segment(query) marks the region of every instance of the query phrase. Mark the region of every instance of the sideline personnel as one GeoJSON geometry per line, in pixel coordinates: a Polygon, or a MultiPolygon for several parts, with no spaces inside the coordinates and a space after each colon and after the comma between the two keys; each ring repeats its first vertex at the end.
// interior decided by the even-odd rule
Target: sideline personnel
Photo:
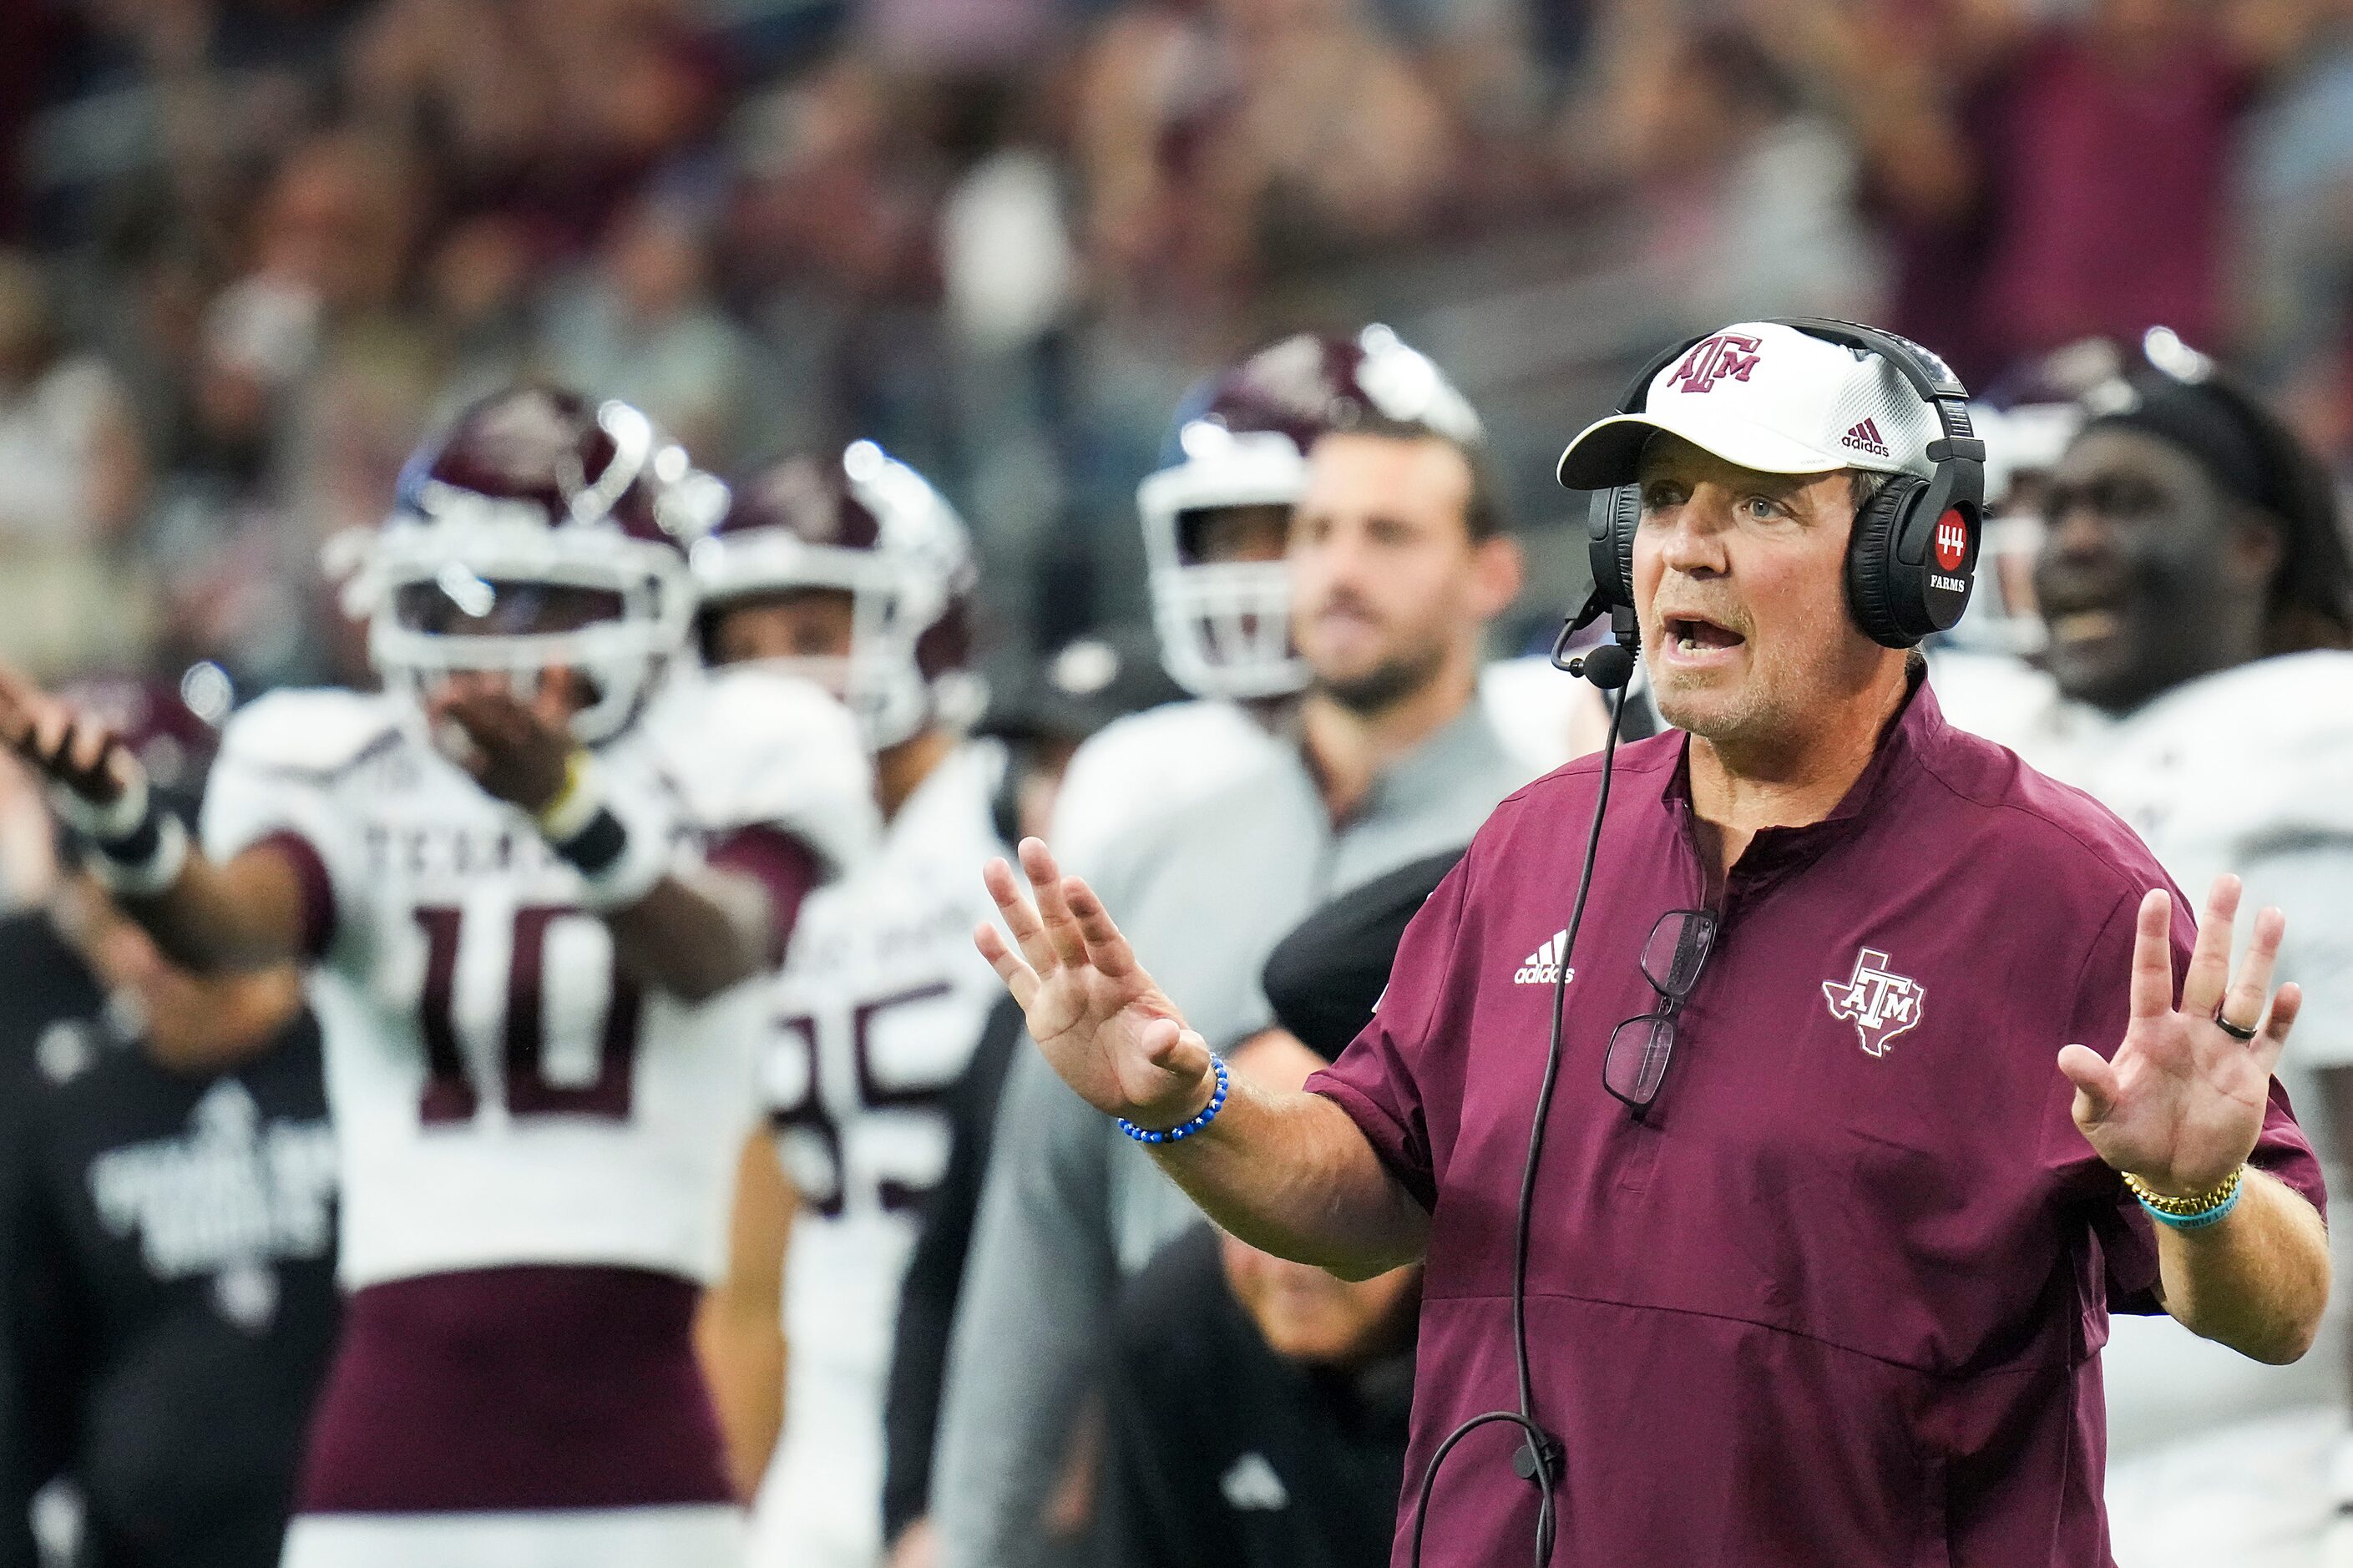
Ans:
{"type": "MultiPolygon", "coordinates": [[[[2301,1001],[2294,986],[2268,994],[2283,917],[2262,911],[2243,965],[2229,961],[2238,884],[2220,879],[2193,926],[2152,857],[2111,815],[1945,722],[1912,658],[1864,636],[1845,578],[1865,488],[1926,474],[1936,425],[1893,363],[1775,323],[1742,323],[1745,366],[1725,376],[1661,368],[1641,407],[1585,432],[1563,459],[1565,483],[1641,486],[1629,574],[1660,709],[1682,731],[1625,748],[1566,992],[1564,1061],[1536,1183],[1526,1294],[1535,1411],[1562,1443],[1556,1562],[2107,1564],[2099,1350],[2109,1309],[2157,1310],[2261,1360],[2291,1361],[2310,1346],[2328,1286],[2318,1168],[2270,1074],[2301,1001]],[[1639,1080],[1605,1060],[1621,1019],[1639,1047],[1662,1014],[1675,1028],[1639,1080]],[[2207,1222],[2155,1226],[2126,1173],[2158,1205],[2207,1222]]],[[[1151,1152],[1211,1216],[1255,1247],[1356,1276],[1420,1258],[1427,1271],[1406,1512],[1436,1444],[1470,1414],[1512,1404],[1513,1222],[1547,1027],[1546,956],[1577,872],[1600,770],[1582,760],[1505,801],[1410,927],[1376,1020],[1309,1092],[1274,1096],[1240,1082],[1198,1133],[1151,1152]]],[[[999,861],[987,876],[1018,947],[979,935],[1055,1068],[1095,1107],[1155,1131],[1196,1122],[1217,1091],[1208,1048],[1143,970],[1093,894],[1032,840],[1021,847],[1035,907],[999,861]]],[[[1434,1489],[1429,1563],[1524,1562],[1538,1498],[1508,1467],[1517,1436],[1504,1425],[1471,1433],[1434,1489]]]]}
{"type": "MultiPolygon", "coordinates": [[[[1514,757],[1476,695],[1486,626],[1518,593],[1521,557],[1502,520],[1475,416],[1433,363],[1393,339],[1302,364],[1293,394],[1314,413],[1304,493],[1293,510],[1254,520],[1289,563],[1291,626],[1313,681],[1282,734],[1208,790],[1156,790],[1148,809],[1130,811],[1090,868],[1107,904],[1155,952],[1169,991],[1219,1049],[1264,1027],[1271,1011],[1257,983],[1268,953],[1316,905],[1416,858],[1464,843],[1497,802],[1536,771],[1514,757]]],[[[1035,1561],[1048,1495],[1073,1447],[1073,1414],[1092,1395],[1120,1285],[1194,1218],[1187,1200],[1029,1052],[1009,1069],[952,1342],[931,1500],[942,1568],[1018,1568],[1035,1561]]],[[[1219,528],[1248,532],[1253,519],[1227,515],[1219,528]]]]}

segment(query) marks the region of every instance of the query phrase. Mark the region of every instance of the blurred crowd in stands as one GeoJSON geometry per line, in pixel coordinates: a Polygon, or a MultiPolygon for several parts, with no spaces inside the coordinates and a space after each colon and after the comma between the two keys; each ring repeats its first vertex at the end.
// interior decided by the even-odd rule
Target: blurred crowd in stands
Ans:
{"type": "Polygon", "coordinates": [[[1548,454],[1604,402],[1637,352],[1672,331],[1772,311],[1876,319],[1939,348],[1981,393],[2042,350],[2163,321],[2253,372],[2323,450],[2353,463],[2353,5],[2345,0],[5,0],[0,25],[0,653],[42,672],[216,662],[238,691],[361,673],[319,562],[332,537],[382,515],[400,461],[438,414],[521,368],[638,402],[718,472],[870,436],[939,479],[979,533],[998,655],[1011,665],[1085,625],[1142,619],[1143,583],[1130,498],[1187,382],[1278,331],[1386,319],[1450,368],[1488,416],[1537,564],[1520,633],[1532,634],[1582,586],[1548,454]]]}
{"type": "MultiPolygon", "coordinates": [[[[0,0],[0,660],[47,682],[111,672],[174,683],[203,720],[280,685],[372,685],[363,638],[334,591],[345,542],[377,524],[419,439],[462,405],[522,374],[634,403],[723,477],[871,438],[936,481],[974,531],[989,674],[1008,693],[1083,631],[1147,647],[1150,613],[1135,497],[1187,387],[1283,333],[1391,324],[1477,405],[1530,573],[1494,653],[1539,651],[1585,593],[1584,502],[1553,482],[1558,450],[1664,342],[1735,320],[1810,313],[1880,322],[1944,353],[1982,400],[2049,403],[2052,352],[2164,324],[2237,373],[2353,484],[2353,0],[0,0]]],[[[33,902],[51,869],[48,818],[13,768],[0,767],[0,909],[33,902]]],[[[2129,1562],[2185,1533],[2186,1459],[2127,1475],[2118,1512],[2129,1562]]],[[[2186,1424],[2265,1408],[2197,1372],[2171,1339],[2144,1352],[2186,1424]]],[[[2353,1517],[2353,1448],[2333,1404],[2305,1448],[2345,1456],[2300,1530],[2353,1517]]],[[[2193,1466],[2234,1521],[2284,1468],[2256,1449],[2243,1488],[2219,1442],[2193,1466]]],[[[1375,1385],[1366,1432],[1402,1442],[1396,1390],[1375,1385]]],[[[2179,1413],[2116,1399],[2120,1442],[2179,1413]]],[[[1377,1372],[1397,1358],[1388,1319],[1373,1314],[1377,1372]]],[[[2080,754],[2133,755],[2090,731],[2080,754]]]]}

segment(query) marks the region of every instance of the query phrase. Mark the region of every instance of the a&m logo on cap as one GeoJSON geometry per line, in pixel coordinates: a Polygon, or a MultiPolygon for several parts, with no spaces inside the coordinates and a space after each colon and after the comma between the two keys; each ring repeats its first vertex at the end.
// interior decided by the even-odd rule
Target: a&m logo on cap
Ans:
{"type": "Polygon", "coordinates": [[[1894,1037],[1912,1029],[1918,1023],[1926,992],[1916,980],[1889,972],[1887,952],[1866,948],[1860,951],[1851,977],[1820,983],[1832,1017],[1854,1024],[1865,1054],[1883,1058],[1894,1037]]]}
{"type": "Polygon", "coordinates": [[[1705,338],[1692,347],[1672,374],[1669,383],[1688,393],[1704,393],[1712,390],[1717,382],[1727,377],[1746,383],[1760,360],[1761,341],[1755,336],[1725,331],[1705,338]]]}

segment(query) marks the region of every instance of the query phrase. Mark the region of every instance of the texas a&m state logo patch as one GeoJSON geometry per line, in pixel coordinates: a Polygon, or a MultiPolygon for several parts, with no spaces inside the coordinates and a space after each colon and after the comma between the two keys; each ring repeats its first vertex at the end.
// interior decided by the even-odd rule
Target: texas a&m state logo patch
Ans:
{"type": "Polygon", "coordinates": [[[1918,981],[1890,972],[1888,953],[1866,948],[1860,950],[1851,976],[1844,980],[1826,980],[1821,984],[1832,1017],[1854,1024],[1863,1052],[1874,1058],[1883,1057],[1894,1037],[1912,1029],[1919,1021],[1925,993],[1918,981]]]}

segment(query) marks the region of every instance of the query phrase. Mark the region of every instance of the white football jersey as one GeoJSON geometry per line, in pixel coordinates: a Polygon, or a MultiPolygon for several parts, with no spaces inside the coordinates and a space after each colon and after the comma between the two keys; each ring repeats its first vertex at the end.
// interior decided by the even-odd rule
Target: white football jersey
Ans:
{"type": "Polygon", "coordinates": [[[783,1161],[803,1196],[786,1265],[786,1329],[790,1358],[784,1433],[760,1502],[760,1562],[871,1566],[879,1558],[884,1392],[904,1269],[917,1233],[921,1201],[944,1173],[951,1139],[943,1100],[962,1076],[1003,986],[971,941],[975,925],[996,915],[979,876],[986,859],[1008,854],[992,815],[1008,761],[997,742],[966,741],[948,755],[905,802],[864,868],[807,899],[774,992],[773,1031],[762,1059],[763,1091],[783,1161]]]}
{"type": "MultiPolygon", "coordinates": [[[[2353,654],[2316,652],[2263,659],[2182,683],[2120,718],[2063,698],[2050,677],[2014,658],[1983,654],[1936,655],[1930,679],[1950,720],[2010,747],[2032,767],[2093,795],[2137,831],[2189,899],[2200,903],[2214,875],[2229,869],[2247,879],[2237,931],[2242,953],[2256,906],[2276,901],[2290,918],[2277,977],[2302,983],[2308,1001],[2277,1070],[2308,1128],[2327,1113],[2308,1075],[2313,1068],[2353,1062],[2353,909],[2343,890],[2353,884],[2353,654]]],[[[2116,1318],[2103,1357],[2110,1428],[2112,1496],[2137,1496],[2179,1440],[2250,1415],[2321,1403],[2342,1386],[2342,1333],[2332,1317],[2316,1352],[2290,1368],[2267,1367],[2190,1333],[2168,1318],[2116,1318]]],[[[2241,1560],[2237,1551],[2217,1548],[2208,1561],[2241,1560]]]]}
{"type": "MultiPolygon", "coordinates": [[[[580,875],[551,852],[523,813],[491,797],[426,742],[414,711],[393,697],[317,689],[266,695],[228,724],[204,808],[206,848],[217,858],[282,832],[306,839],[324,864],[333,900],[332,931],[308,979],[325,1041],[327,1088],[343,1170],[342,1277],[347,1286],[512,1263],[633,1266],[709,1281],[722,1268],[736,1154],[755,1116],[753,1058],[764,984],[750,982],[698,1005],[639,990],[620,974],[604,920],[582,909],[580,875]]],[[[769,826],[794,834],[839,873],[870,853],[874,832],[870,769],[848,712],[815,687],[768,672],[678,675],[637,723],[598,750],[607,792],[670,827],[682,863],[730,829],[769,826]]]]}

